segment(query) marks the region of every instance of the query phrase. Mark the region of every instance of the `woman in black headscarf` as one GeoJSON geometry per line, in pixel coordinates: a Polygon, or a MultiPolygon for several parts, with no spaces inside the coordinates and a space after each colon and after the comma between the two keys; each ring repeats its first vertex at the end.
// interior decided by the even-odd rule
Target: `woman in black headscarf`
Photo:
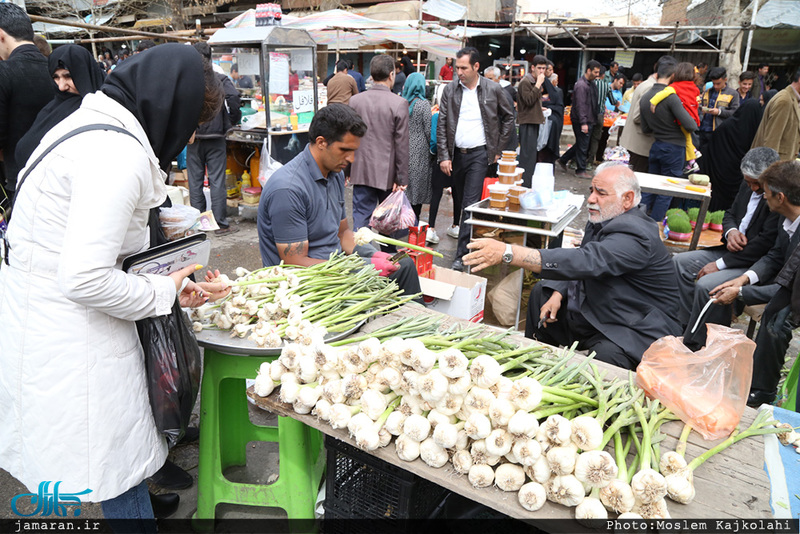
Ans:
{"type": "Polygon", "coordinates": [[[39,112],[33,125],[17,144],[15,155],[17,161],[23,164],[27,161],[45,134],[55,125],[78,109],[83,97],[100,89],[105,75],[89,51],[77,45],[65,45],[55,49],[48,59],[50,74],[58,90],[54,99],[39,112]]]}
{"type": "Polygon", "coordinates": [[[212,119],[222,105],[222,90],[209,62],[192,47],[166,43],[120,64],[100,91],[86,95],[78,109],[47,132],[32,155],[28,176],[19,182],[14,212],[7,234],[6,263],[0,271],[0,322],[6,335],[0,335],[0,399],[5,409],[0,411],[0,466],[34,492],[40,480],[58,480],[72,492],[88,491],[80,500],[101,503],[105,519],[128,519],[127,532],[156,532],[146,480],[162,467],[168,454],[167,443],[155,424],[148,394],[143,352],[136,329],[136,320],[170,314],[177,297],[182,306],[198,306],[207,300],[203,293],[224,294],[221,284],[195,283],[186,279],[197,265],[167,275],[129,274],[120,269],[124,258],[148,248],[148,215],[166,200],[165,169],[201,123],[212,119]],[[82,127],[99,124],[116,130],[87,130],[57,144],[60,139],[82,127]],[[32,163],[51,146],[52,150],[33,167],[32,163]]]}
{"type": "Polygon", "coordinates": [[[710,176],[712,189],[709,211],[726,210],[731,206],[743,179],[740,167],[741,160],[750,148],[759,126],[763,112],[762,107],[754,98],[743,102],[733,115],[714,131],[707,148],[700,160],[701,169],[710,176]]]}

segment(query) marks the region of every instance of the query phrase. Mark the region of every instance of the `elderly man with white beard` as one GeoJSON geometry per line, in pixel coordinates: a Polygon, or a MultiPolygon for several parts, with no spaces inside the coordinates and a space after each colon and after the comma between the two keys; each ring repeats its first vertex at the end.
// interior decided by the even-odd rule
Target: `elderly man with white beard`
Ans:
{"type": "Polygon", "coordinates": [[[636,368],[644,352],[654,340],[667,335],[680,335],[676,272],[669,254],[660,238],[658,225],[638,208],[641,195],[637,178],[627,166],[606,163],[599,166],[591,183],[588,204],[589,220],[579,249],[531,249],[490,239],[479,239],[469,245],[471,252],[464,257],[464,264],[472,266],[472,273],[502,262],[538,273],[542,280],[534,286],[529,300],[525,336],[554,345],[568,346],[577,341],[579,350],[596,351],[596,359],[631,370],[636,368]]]}

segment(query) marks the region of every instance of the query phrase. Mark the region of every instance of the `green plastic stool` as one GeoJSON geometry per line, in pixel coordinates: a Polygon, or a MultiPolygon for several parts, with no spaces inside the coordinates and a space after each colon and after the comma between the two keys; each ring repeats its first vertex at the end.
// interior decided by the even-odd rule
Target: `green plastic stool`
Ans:
{"type": "MultiPolygon", "coordinates": [[[[320,432],[289,417],[278,417],[278,427],[254,425],[249,420],[245,378],[254,378],[261,363],[273,359],[260,356],[240,356],[224,354],[211,349],[204,349],[204,371],[202,379],[198,479],[198,503],[194,519],[214,520],[216,507],[219,503],[283,508],[289,519],[314,519],[314,506],[323,472],[325,457],[322,453],[322,440],[320,432]],[[279,476],[276,482],[268,485],[230,482],[222,473],[229,466],[246,465],[246,445],[252,441],[278,442],[279,446],[279,476]]],[[[195,523],[195,529],[206,530],[213,526],[212,522],[195,523]]]]}

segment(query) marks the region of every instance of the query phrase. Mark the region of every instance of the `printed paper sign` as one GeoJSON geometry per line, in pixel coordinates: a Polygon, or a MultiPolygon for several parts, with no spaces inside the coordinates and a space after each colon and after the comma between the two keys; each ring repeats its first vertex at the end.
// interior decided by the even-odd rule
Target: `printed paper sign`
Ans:
{"type": "Polygon", "coordinates": [[[287,54],[270,52],[269,57],[269,89],[270,93],[284,95],[289,94],[289,57],[287,54]]]}
{"type": "Polygon", "coordinates": [[[304,112],[309,112],[314,110],[314,94],[313,90],[298,90],[293,92],[292,96],[293,100],[293,106],[294,112],[298,114],[304,112]]]}

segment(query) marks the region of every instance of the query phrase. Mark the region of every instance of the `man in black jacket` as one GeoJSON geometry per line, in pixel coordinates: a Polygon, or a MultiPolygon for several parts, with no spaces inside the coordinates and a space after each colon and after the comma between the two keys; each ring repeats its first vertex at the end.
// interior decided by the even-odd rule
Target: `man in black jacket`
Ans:
{"type": "Polygon", "coordinates": [[[635,175],[627,166],[611,163],[600,164],[591,184],[591,193],[587,202],[589,217],[580,249],[530,249],[489,239],[479,239],[470,244],[471,253],[464,257],[464,264],[474,266],[473,271],[503,262],[539,273],[544,280],[534,285],[529,302],[525,336],[556,345],[569,345],[578,340],[578,349],[595,351],[599,360],[629,369],[635,369],[645,351],[654,340],[667,335],[678,335],[680,328],[677,321],[678,298],[674,290],[676,279],[674,266],[659,234],[659,227],[639,209],[640,189],[635,175]]]}
{"type": "Polygon", "coordinates": [[[12,3],[0,3],[0,76],[0,145],[4,161],[5,179],[2,184],[9,199],[13,199],[18,172],[26,162],[16,162],[15,157],[16,144],[31,127],[39,111],[52,100],[55,93],[55,87],[48,69],[48,62],[33,42],[34,35],[30,19],[22,8],[12,3]]]}
{"type": "Polygon", "coordinates": [[[577,81],[573,89],[572,102],[570,116],[575,137],[575,144],[560,157],[557,162],[565,172],[566,166],[571,159],[575,159],[576,165],[576,177],[591,179],[591,175],[586,171],[591,131],[597,119],[599,99],[597,88],[593,82],[600,74],[602,65],[594,60],[587,62],[587,66],[584,76],[577,81]]]}
{"type": "Polygon", "coordinates": [[[729,326],[732,315],[731,306],[711,305],[701,318],[701,323],[697,322],[709,299],[709,291],[723,283],[741,275],[773,247],[778,233],[778,214],[769,210],[764,197],[764,192],[758,180],[762,173],[771,165],[779,160],[779,154],[768,146],[751,149],[744,157],[740,165],[744,179],[732,206],[726,211],[723,221],[722,245],[678,254],[673,258],[678,275],[678,288],[681,300],[680,321],[686,328],[684,334],[684,344],[696,351],[706,343],[706,322],[729,326]]]}
{"type": "MultiPolygon", "coordinates": [[[[437,152],[440,168],[445,175],[452,176],[454,198],[458,198],[463,209],[479,201],[488,167],[499,159],[502,151],[507,144],[514,125],[514,112],[513,107],[500,85],[479,75],[479,53],[475,48],[467,47],[456,53],[456,66],[457,78],[445,87],[440,103],[437,131],[437,152]]],[[[462,213],[456,254],[452,268],[459,271],[463,270],[462,258],[466,253],[471,231],[470,225],[463,223],[468,217],[462,213]]]]}
{"type": "Polygon", "coordinates": [[[768,302],[756,338],[756,348],[753,358],[753,377],[747,405],[756,407],[763,403],[770,403],[774,400],[786,352],[792,337],[792,330],[798,326],[797,306],[791,301],[796,300],[793,290],[798,283],[797,274],[800,263],[800,251],[797,246],[800,241],[800,186],[800,161],[786,161],[773,164],[761,176],[760,180],[769,209],[782,216],[775,245],[744,274],[711,290],[711,296],[723,305],[731,303],[737,298],[748,304],[768,302]]]}
{"type": "MultiPolygon", "coordinates": [[[[228,77],[223,74],[217,74],[225,93],[225,100],[220,110],[212,121],[200,125],[196,131],[194,142],[187,146],[187,165],[191,205],[202,212],[207,209],[203,189],[204,178],[207,170],[211,199],[211,208],[219,228],[215,235],[223,235],[238,231],[237,227],[231,226],[227,220],[227,194],[225,173],[227,164],[227,157],[225,136],[228,130],[241,119],[240,100],[238,92],[228,77]]],[[[193,45],[206,59],[211,60],[211,50],[207,43],[201,42],[193,45]]]]}

